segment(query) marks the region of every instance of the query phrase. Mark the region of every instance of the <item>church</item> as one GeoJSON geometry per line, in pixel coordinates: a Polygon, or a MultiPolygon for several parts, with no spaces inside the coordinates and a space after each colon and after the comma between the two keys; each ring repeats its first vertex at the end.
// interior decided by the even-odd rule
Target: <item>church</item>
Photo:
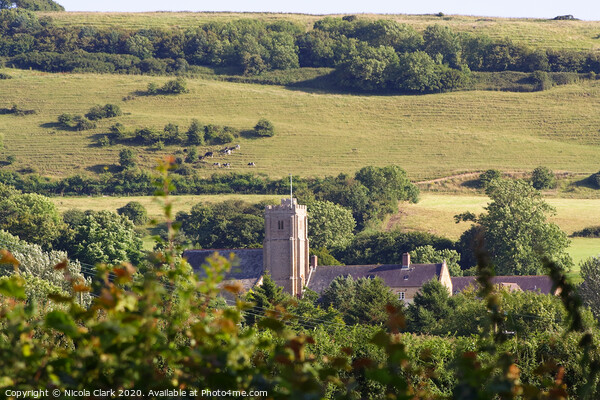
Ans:
{"type": "MultiPolygon", "coordinates": [[[[216,252],[226,257],[233,253],[238,264],[226,275],[226,281],[238,281],[246,292],[256,285],[261,285],[264,273],[268,272],[274,281],[288,293],[300,297],[305,287],[321,294],[335,278],[342,276],[351,276],[355,279],[380,277],[391,290],[407,303],[411,302],[425,282],[435,279],[448,289],[450,294],[454,294],[476,284],[475,277],[451,277],[445,261],[434,264],[411,264],[409,253],[404,253],[401,264],[354,265],[334,266],[318,265],[318,257],[309,255],[308,220],[307,206],[298,204],[296,198],[283,198],[280,205],[268,205],[265,210],[265,237],[262,249],[224,249],[186,250],[183,255],[198,274],[202,275],[202,266],[207,258],[216,252]]],[[[548,294],[552,291],[552,285],[548,276],[511,276],[509,277],[494,277],[494,283],[509,290],[530,290],[548,294]]]]}

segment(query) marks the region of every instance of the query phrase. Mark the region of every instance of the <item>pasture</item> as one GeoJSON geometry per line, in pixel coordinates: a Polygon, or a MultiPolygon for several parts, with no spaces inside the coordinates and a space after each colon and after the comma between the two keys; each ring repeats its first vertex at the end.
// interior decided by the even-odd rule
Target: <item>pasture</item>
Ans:
{"type": "MultiPolygon", "coordinates": [[[[319,176],[352,173],[363,166],[396,164],[406,169],[411,179],[415,181],[492,168],[511,171],[529,171],[542,164],[556,170],[587,174],[599,171],[598,156],[600,148],[600,81],[587,81],[553,88],[543,92],[524,93],[485,91],[466,91],[425,95],[370,95],[340,94],[280,86],[229,82],[200,78],[188,79],[189,93],[176,96],[139,96],[151,81],[160,85],[171,78],[133,75],[85,74],[55,74],[33,71],[1,69],[14,78],[0,81],[0,108],[9,108],[13,103],[24,109],[34,109],[38,114],[24,116],[0,115],[0,130],[4,135],[2,155],[16,155],[16,163],[2,168],[15,170],[32,169],[43,175],[62,177],[77,174],[101,173],[117,164],[119,151],[126,146],[97,147],[96,142],[117,121],[132,129],[147,126],[160,129],[171,121],[185,131],[194,117],[204,124],[230,125],[241,130],[251,129],[261,117],[273,122],[277,132],[276,137],[256,139],[241,136],[234,143],[241,143],[241,150],[226,158],[213,160],[233,164],[229,171],[262,173],[276,178],[292,173],[303,176],[319,176]],[[80,132],[60,129],[55,122],[61,113],[84,114],[93,104],[119,104],[126,115],[113,119],[101,120],[96,129],[80,132]]],[[[183,147],[169,146],[157,152],[145,146],[133,146],[139,165],[150,169],[162,155],[181,152],[183,147]]],[[[212,167],[212,161],[206,164],[196,163],[194,168],[205,177],[225,170],[212,167]]],[[[199,154],[218,147],[199,146],[199,154]]]]}
{"type": "MultiPolygon", "coordinates": [[[[89,210],[98,211],[106,210],[115,212],[120,208],[132,201],[136,201],[142,204],[146,208],[149,218],[161,221],[164,219],[163,209],[159,199],[151,196],[138,196],[116,197],[102,196],[104,197],[50,197],[61,213],[71,209],[89,210]]],[[[268,201],[277,204],[281,196],[271,195],[246,195],[224,194],[222,195],[188,195],[170,196],[173,203],[173,216],[179,212],[189,212],[193,205],[201,202],[206,203],[215,203],[230,200],[242,200],[251,203],[257,203],[263,201],[268,201]]]]}
{"type": "MultiPolygon", "coordinates": [[[[495,39],[511,38],[514,42],[528,45],[535,48],[554,49],[589,50],[600,49],[600,21],[557,21],[542,19],[526,19],[449,15],[444,15],[368,14],[360,14],[358,18],[369,19],[388,19],[407,24],[418,30],[424,30],[427,26],[437,24],[447,26],[458,32],[468,32],[485,34],[495,39]]],[[[219,21],[223,22],[239,19],[256,19],[268,21],[288,20],[304,26],[307,30],[311,28],[314,22],[325,17],[324,15],[263,13],[201,12],[144,12],[140,13],[98,12],[53,12],[38,14],[51,17],[60,26],[90,26],[100,28],[108,28],[115,27],[135,30],[153,28],[171,29],[175,27],[185,29],[193,28],[203,23],[219,21]]],[[[333,17],[340,17],[344,15],[329,15],[333,17]]],[[[575,16],[581,18],[586,16],[575,16]]]]}

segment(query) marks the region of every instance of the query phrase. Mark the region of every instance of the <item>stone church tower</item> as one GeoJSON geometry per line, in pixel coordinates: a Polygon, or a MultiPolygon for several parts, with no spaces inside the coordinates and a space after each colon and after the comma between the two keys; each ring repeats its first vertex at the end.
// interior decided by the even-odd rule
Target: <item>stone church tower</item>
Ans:
{"type": "Polygon", "coordinates": [[[307,234],[308,227],[307,222],[307,210],[305,205],[298,205],[296,199],[284,198],[279,206],[267,206],[265,210],[265,237],[263,247],[263,258],[264,270],[269,272],[274,281],[287,292],[296,296],[301,294],[309,273],[309,242],[307,234]]]}

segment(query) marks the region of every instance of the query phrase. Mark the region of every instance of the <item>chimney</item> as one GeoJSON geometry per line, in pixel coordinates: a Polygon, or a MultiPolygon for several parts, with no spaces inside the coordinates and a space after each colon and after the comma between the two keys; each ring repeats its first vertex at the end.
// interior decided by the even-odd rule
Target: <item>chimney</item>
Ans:
{"type": "Polygon", "coordinates": [[[312,269],[315,269],[317,267],[318,263],[318,257],[316,255],[312,255],[311,257],[310,255],[310,262],[309,264],[312,269]]]}
{"type": "Polygon", "coordinates": [[[403,253],[402,258],[402,268],[404,269],[408,269],[410,266],[410,255],[407,251],[407,253],[403,253]]]}

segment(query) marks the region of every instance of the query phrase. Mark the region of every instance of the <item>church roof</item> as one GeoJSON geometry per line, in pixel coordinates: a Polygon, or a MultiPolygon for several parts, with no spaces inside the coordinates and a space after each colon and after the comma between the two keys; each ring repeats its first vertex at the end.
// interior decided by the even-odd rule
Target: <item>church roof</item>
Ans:
{"type": "Polygon", "coordinates": [[[442,263],[438,264],[411,264],[409,268],[404,268],[399,264],[371,265],[329,266],[319,266],[313,271],[308,284],[308,288],[318,293],[323,292],[337,276],[351,276],[355,279],[380,277],[388,287],[420,287],[429,280],[439,278],[442,268],[442,263]]]}
{"type": "MultiPolygon", "coordinates": [[[[544,294],[553,294],[553,284],[550,278],[544,275],[535,275],[533,276],[496,276],[492,278],[492,283],[503,287],[514,288],[516,289],[515,285],[523,291],[532,291],[544,294]]],[[[475,276],[470,276],[466,277],[451,277],[454,294],[464,290],[469,286],[474,287],[478,286],[475,276]]]]}
{"type": "Polygon", "coordinates": [[[200,267],[205,264],[205,260],[216,252],[221,256],[228,258],[232,253],[234,256],[234,263],[231,269],[225,276],[225,280],[230,281],[236,280],[242,284],[244,291],[247,291],[257,284],[262,276],[263,272],[263,249],[210,249],[206,250],[186,250],[183,254],[196,273],[202,278],[206,276],[204,269],[200,267]]]}

